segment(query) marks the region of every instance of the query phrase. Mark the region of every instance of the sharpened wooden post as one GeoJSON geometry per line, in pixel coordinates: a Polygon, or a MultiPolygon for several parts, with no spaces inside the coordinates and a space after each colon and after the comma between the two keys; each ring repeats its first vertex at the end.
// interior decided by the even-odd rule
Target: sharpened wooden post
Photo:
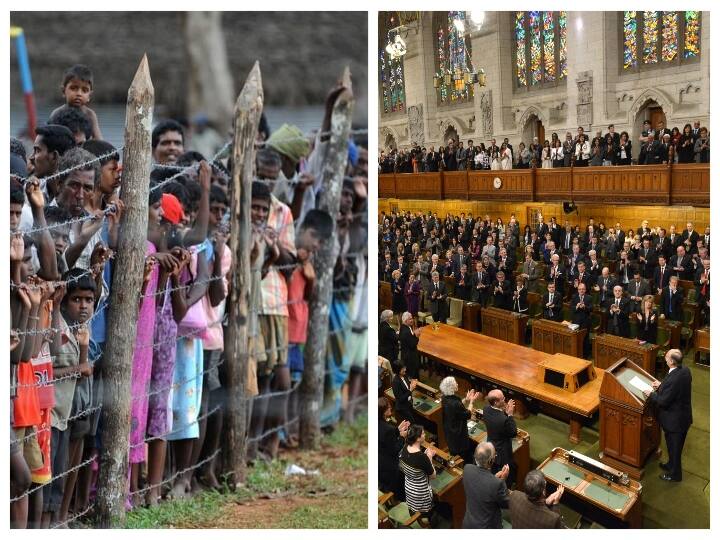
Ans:
{"type": "Polygon", "coordinates": [[[103,363],[104,390],[102,414],[103,428],[98,487],[98,504],[97,526],[105,528],[123,525],[128,487],[128,462],[131,402],[131,375],[133,352],[136,338],[139,301],[142,285],[147,236],[149,179],[151,167],[151,133],[154,103],[154,90],[150,75],[147,57],[144,55],[129,89],[127,101],[121,198],[126,206],[120,224],[120,232],[110,297],[107,327],[108,331],[103,363]]]}
{"type": "Polygon", "coordinates": [[[234,268],[231,277],[226,364],[229,384],[228,393],[228,460],[235,487],[245,482],[246,473],[246,444],[249,425],[246,394],[248,367],[248,322],[251,272],[250,267],[251,236],[250,231],[250,207],[255,155],[254,145],[263,107],[263,93],[260,66],[256,61],[236,102],[234,124],[233,167],[233,178],[231,186],[231,230],[229,246],[233,256],[234,268]]]}
{"type": "MultiPolygon", "coordinates": [[[[322,410],[325,367],[329,324],[329,315],[333,294],[333,275],[339,249],[335,222],[331,237],[321,243],[321,247],[315,255],[313,263],[316,275],[316,281],[309,308],[310,312],[308,328],[308,336],[304,357],[304,371],[299,390],[300,426],[300,441],[303,448],[317,448],[320,440],[320,414],[322,410]]],[[[348,157],[348,141],[351,127],[354,102],[349,71],[346,67],[342,79],[344,89],[336,100],[332,111],[329,146],[322,171],[322,186],[317,205],[318,209],[326,211],[334,219],[339,211],[342,188],[348,157]]]]}

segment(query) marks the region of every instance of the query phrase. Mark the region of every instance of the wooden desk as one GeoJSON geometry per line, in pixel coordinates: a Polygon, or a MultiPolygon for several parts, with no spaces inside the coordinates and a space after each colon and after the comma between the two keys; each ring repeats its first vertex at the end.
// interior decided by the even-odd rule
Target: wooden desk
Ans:
{"type": "Polygon", "coordinates": [[[587,329],[580,329],[572,330],[565,324],[549,320],[539,318],[534,320],[532,328],[532,345],[533,349],[550,354],[561,353],[577,357],[582,358],[583,354],[583,342],[587,329]]]}
{"type": "Polygon", "coordinates": [[[670,336],[670,340],[668,345],[670,349],[671,348],[680,349],[680,344],[682,327],[682,323],[678,321],[672,321],[668,319],[660,319],[658,322],[658,327],[663,328],[668,332],[670,336]]]}
{"type": "Polygon", "coordinates": [[[527,315],[517,313],[494,307],[482,308],[482,333],[488,336],[519,345],[525,344],[525,333],[528,317],[527,315]]]}
{"type": "MultiPolygon", "coordinates": [[[[517,468],[516,475],[516,484],[521,490],[526,475],[530,469],[530,435],[525,431],[518,428],[518,435],[512,440],[513,456],[517,468]]],[[[485,442],[487,439],[487,431],[484,423],[480,417],[478,420],[472,420],[468,421],[468,432],[471,438],[477,443],[485,442]]]]}
{"type": "Polygon", "coordinates": [[[462,327],[467,330],[473,332],[480,332],[480,326],[481,304],[474,302],[464,302],[462,327]]]}
{"type": "MultiPolygon", "coordinates": [[[[416,388],[413,392],[413,406],[415,413],[423,419],[425,424],[435,425],[435,429],[433,431],[437,437],[437,441],[436,446],[443,449],[447,448],[447,441],[444,432],[442,417],[442,406],[439,398],[434,399],[416,388]]],[[[391,402],[393,406],[395,400],[392,388],[385,390],[384,394],[391,402]]]]}
{"type": "Polygon", "coordinates": [[[706,353],[709,357],[710,351],[710,330],[709,326],[707,326],[697,330],[695,334],[695,348],[694,359],[696,363],[698,362],[700,353],[706,353]]]}
{"type": "Polygon", "coordinates": [[[437,331],[430,326],[424,328],[420,335],[418,346],[419,352],[443,364],[477,378],[496,384],[518,394],[537,400],[546,413],[570,422],[570,441],[576,443],[580,441],[581,425],[595,414],[599,407],[599,391],[605,371],[595,367],[596,378],[573,393],[537,380],[538,364],[552,355],[461,329],[439,324],[437,331]]]}
{"type": "Polygon", "coordinates": [[[637,481],[629,479],[627,486],[612,482],[595,473],[570,462],[567,451],[561,448],[555,448],[550,455],[538,468],[545,476],[548,483],[555,486],[564,485],[565,489],[562,502],[572,507],[584,515],[608,527],[624,526],[639,529],[642,525],[642,504],[641,499],[642,487],[637,481]]]}
{"type": "Polygon", "coordinates": [[[387,309],[392,309],[392,297],[391,284],[388,282],[380,281],[379,290],[379,307],[381,311],[387,309]]]}
{"type": "MultiPolygon", "coordinates": [[[[436,454],[433,459],[433,464],[436,471],[436,477],[430,480],[430,484],[433,492],[437,497],[439,501],[446,503],[452,508],[452,516],[453,528],[461,530],[465,512],[466,500],[463,482],[463,459],[458,456],[452,456],[440,449],[436,448],[436,454]]],[[[429,445],[423,444],[423,450],[429,445]]]]}
{"type": "Polygon", "coordinates": [[[600,334],[595,337],[593,345],[593,360],[596,367],[606,369],[622,358],[628,358],[650,374],[655,375],[655,364],[659,347],[650,343],[640,344],[635,340],[608,334],[600,334]]]}

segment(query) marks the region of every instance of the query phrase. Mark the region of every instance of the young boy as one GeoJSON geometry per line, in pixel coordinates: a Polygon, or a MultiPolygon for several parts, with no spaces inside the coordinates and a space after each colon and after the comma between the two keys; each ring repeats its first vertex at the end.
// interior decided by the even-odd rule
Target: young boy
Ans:
{"type": "Polygon", "coordinates": [[[98,140],[103,138],[101,134],[97,117],[94,111],[87,106],[91,99],[93,90],[93,74],[88,66],[77,64],[67,69],[63,77],[63,81],[61,87],[61,91],[65,100],[65,105],[56,109],[51,113],[51,117],[66,107],[70,107],[78,109],[85,114],[92,126],[92,138],[98,140]]]}
{"type": "Polygon", "coordinates": [[[72,492],[72,486],[66,486],[66,479],[57,477],[79,464],[82,451],[82,438],[85,434],[79,427],[88,420],[84,417],[73,421],[67,420],[89,407],[92,367],[89,361],[90,335],[89,330],[85,325],[94,313],[96,284],[91,275],[86,274],[84,270],[76,268],[64,274],[65,285],[60,285],[56,291],[52,314],[52,327],[59,329],[50,347],[53,358],[54,379],[63,379],[55,382],[55,405],[52,410],[52,469],[55,480],[45,488],[45,518],[60,521],[67,517],[60,514],[64,494],[68,499],[72,492]],[[76,436],[71,442],[73,431],[76,436]],[[82,378],[72,377],[73,373],[82,378]]]}

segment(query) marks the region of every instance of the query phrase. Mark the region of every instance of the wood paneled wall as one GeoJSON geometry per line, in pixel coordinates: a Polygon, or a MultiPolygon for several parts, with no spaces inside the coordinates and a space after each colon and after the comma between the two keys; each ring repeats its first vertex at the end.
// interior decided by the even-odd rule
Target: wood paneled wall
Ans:
{"type": "Polygon", "coordinates": [[[700,234],[710,223],[710,208],[687,206],[651,206],[599,204],[577,204],[577,213],[565,215],[563,211],[562,203],[473,201],[461,200],[418,200],[378,199],[378,211],[392,212],[392,210],[418,212],[432,211],[443,217],[449,212],[454,215],[462,212],[471,213],[475,216],[488,214],[494,219],[501,217],[506,224],[513,212],[523,226],[527,223],[530,212],[540,209],[547,223],[553,215],[562,226],[566,217],[573,224],[587,225],[589,218],[594,218],[596,224],[602,221],[607,227],[619,221],[623,228],[631,227],[637,229],[640,225],[643,219],[647,219],[651,227],[658,225],[668,228],[673,223],[679,231],[685,230],[686,221],[692,221],[700,234]]]}

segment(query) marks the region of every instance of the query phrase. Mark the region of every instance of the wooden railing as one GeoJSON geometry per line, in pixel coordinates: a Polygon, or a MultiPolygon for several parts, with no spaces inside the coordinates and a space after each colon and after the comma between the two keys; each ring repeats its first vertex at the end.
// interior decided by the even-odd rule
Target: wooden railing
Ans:
{"type": "Polygon", "coordinates": [[[710,203],[710,164],[674,164],[670,165],[575,167],[548,169],[521,169],[486,171],[463,171],[408,174],[380,174],[378,192],[379,198],[444,200],[449,199],[542,202],[558,202],[562,201],[583,202],[631,203],[647,205],[687,205],[708,207],[710,203]],[[495,178],[500,178],[501,186],[495,187],[495,178]]]}

